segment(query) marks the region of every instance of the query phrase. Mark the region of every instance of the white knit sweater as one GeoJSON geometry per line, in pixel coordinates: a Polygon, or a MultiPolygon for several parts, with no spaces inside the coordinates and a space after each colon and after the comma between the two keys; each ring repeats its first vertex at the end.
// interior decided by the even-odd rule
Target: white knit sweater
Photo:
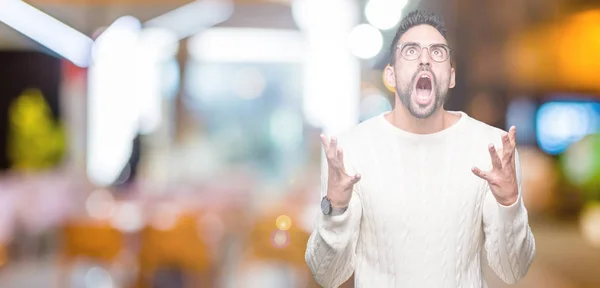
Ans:
{"type": "MultiPolygon", "coordinates": [[[[355,287],[413,287],[417,288],[434,287],[487,287],[482,270],[486,260],[497,275],[507,283],[514,283],[525,275],[535,255],[535,241],[529,226],[527,212],[520,195],[516,203],[507,207],[499,204],[490,191],[487,182],[472,174],[471,167],[492,168],[488,148],[489,142],[501,148],[501,130],[478,121],[461,112],[452,112],[461,114],[460,120],[449,128],[437,133],[422,135],[408,133],[395,127],[384,118],[384,113],[360,124],[338,136],[338,143],[344,150],[344,164],[350,175],[357,172],[362,174],[362,180],[355,186],[349,209],[341,216],[326,216],[320,213],[306,250],[306,261],[318,283],[325,287],[338,287],[355,272],[355,287]]],[[[321,197],[326,194],[327,180],[325,160],[322,167],[321,197]]],[[[519,160],[515,155],[520,194],[521,174],[519,160]]]]}

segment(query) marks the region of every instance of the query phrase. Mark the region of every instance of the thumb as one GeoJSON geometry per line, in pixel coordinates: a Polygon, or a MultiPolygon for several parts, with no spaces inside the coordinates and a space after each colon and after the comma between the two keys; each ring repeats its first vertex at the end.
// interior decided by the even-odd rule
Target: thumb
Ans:
{"type": "Polygon", "coordinates": [[[352,186],[353,185],[357,183],[361,180],[361,175],[362,174],[358,173],[353,176],[352,177],[350,182],[352,186]]]}
{"type": "Polygon", "coordinates": [[[483,171],[477,167],[472,167],[471,172],[472,170],[472,173],[480,178],[489,182],[489,176],[488,172],[483,171]]]}

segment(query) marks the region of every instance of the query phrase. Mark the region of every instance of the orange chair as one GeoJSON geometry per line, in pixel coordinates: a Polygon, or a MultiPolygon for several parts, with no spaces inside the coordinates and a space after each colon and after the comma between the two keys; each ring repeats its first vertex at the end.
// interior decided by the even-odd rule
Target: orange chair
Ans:
{"type": "Polygon", "coordinates": [[[261,260],[274,260],[286,262],[297,266],[301,266],[305,265],[304,255],[308,239],[310,235],[304,231],[292,225],[287,231],[280,230],[276,227],[275,222],[276,217],[268,217],[258,223],[251,232],[250,237],[250,248],[253,256],[261,260]]]}
{"type": "Polygon", "coordinates": [[[176,267],[185,271],[186,279],[190,286],[195,287],[210,287],[211,280],[209,276],[211,267],[212,259],[209,253],[210,249],[200,237],[202,232],[195,215],[187,214],[179,216],[171,229],[163,230],[156,229],[152,226],[147,226],[141,231],[140,240],[139,262],[140,272],[138,280],[138,287],[148,287],[153,275],[158,269],[168,267],[176,267]]]}
{"type": "Polygon", "coordinates": [[[291,225],[284,225],[286,230],[281,230],[276,226],[277,218],[283,213],[270,213],[266,216],[261,218],[251,230],[245,246],[245,253],[242,266],[250,266],[254,263],[267,261],[270,262],[277,262],[289,265],[298,271],[300,278],[307,282],[307,286],[303,285],[302,287],[320,287],[315,283],[305,262],[305,254],[306,246],[310,234],[293,224],[294,217],[291,217],[292,221],[291,225]]]}
{"type": "Polygon", "coordinates": [[[114,228],[107,222],[91,222],[69,222],[64,226],[62,235],[63,239],[62,243],[60,268],[59,287],[69,287],[64,285],[69,271],[73,263],[78,259],[84,258],[92,260],[105,265],[109,265],[117,261],[120,254],[124,249],[125,237],[120,231],[114,228]]]}

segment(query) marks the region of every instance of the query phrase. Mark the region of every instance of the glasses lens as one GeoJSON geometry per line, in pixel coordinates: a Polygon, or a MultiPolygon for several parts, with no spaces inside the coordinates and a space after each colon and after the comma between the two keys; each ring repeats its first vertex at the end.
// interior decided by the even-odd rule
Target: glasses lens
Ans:
{"type": "Polygon", "coordinates": [[[420,54],[421,50],[421,46],[415,43],[408,43],[403,46],[402,45],[401,56],[408,60],[414,60],[418,58],[420,54]]]}
{"type": "Polygon", "coordinates": [[[444,61],[448,58],[449,54],[449,52],[448,48],[444,45],[432,45],[429,50],[429,53],[431,57],[434,61],[440,62],[444,61]]]}

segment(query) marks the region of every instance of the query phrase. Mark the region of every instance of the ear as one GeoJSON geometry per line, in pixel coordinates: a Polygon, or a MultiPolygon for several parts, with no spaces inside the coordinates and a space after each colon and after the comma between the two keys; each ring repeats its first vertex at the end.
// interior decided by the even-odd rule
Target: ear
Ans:
{"type": "Polygon", "coordinates": [[[395,72],[393,68],[388,64],[385,68],[384,71],[384,83],[386,87],[394,92],[395,92],[396,85],[396,81],[395,72]]]}
{"type": "Polygon", "coordinates": [[[455,86],[455,68],[453,67],[451,67],[450,79],[449,88],[454,88],[455,86]]]}

